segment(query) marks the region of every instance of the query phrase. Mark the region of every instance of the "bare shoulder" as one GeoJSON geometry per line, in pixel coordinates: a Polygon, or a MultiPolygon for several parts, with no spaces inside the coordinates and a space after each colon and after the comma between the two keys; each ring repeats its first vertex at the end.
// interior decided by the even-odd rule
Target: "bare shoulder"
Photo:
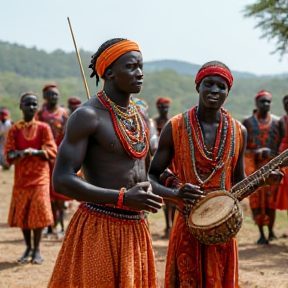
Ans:
{"type": "Polygon", "coordinates": [[[98,98],[94,97],[93,97],[81,106],[75,111],[71,115],[68,119],[67,126],[67,131],[68,135],[72,133],[75,135],[90,135],[96,132],[98,123],[99,123],[99,119],[101,118],[101,109],[104,109],[99,104],[98,98]]]}

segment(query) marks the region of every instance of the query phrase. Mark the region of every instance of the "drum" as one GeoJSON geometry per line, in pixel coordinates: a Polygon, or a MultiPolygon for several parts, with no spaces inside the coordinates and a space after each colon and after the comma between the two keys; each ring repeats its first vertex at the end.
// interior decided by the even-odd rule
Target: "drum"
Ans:
{"type": "Polygon", "coordinates": [[[222,190],[220,191],[215,191],[208,193],[206,197],[200,201],[195,206],[191,206],[190,212],[186,214],[186,223],[190,231],[201,243],[209,245],[225,243],[237,234],[241,227],[243,220],[243,216],[242,207],[239,201],[229,192],[222,190]]]}

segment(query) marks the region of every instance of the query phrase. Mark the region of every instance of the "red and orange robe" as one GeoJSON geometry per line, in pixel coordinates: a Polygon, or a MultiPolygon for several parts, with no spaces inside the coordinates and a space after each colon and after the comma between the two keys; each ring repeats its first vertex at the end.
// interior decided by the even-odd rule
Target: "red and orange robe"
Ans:
{"type": "MultiPolygon", "coordinates": [[[[49,112],[46,107],[46,103],[44,103],[41,108],[37,113],[35,117],[36,120],[47,123],[50,127],[57,147],[60,145],[63,139],[65,132],[66,123],[68,119],[69,115],[68,111],[66,108],[62,107],[57,107],[57,109],[53,112],[49,112]]],[[[51,201],[54,202],[69,200],[71,200],[70,199],[66,197],[55,192],[52,185],[51,181],[50,186],[51,201]]],[[[52,174],[54,168],[55,162],[56,161],[52,161],[50,166],[51,178],[52,181],[52,174]]]]}
{"type": "MultiPolygon", "coordinates": [[[[202,179],[210,175],[210,179],[201,185],[201,189],[205,192],[217,190],[229,190],[232,185],[233,172],[236,165],[242,140],[241,124],[231,118],[230,114],[222,109],[222,120],[218,130],[218,141],[220,141],[215,156],[219,156],[212,160],[208,157],[204,150],[207,148],[202,140],[197,138],[197,134],[194,129],[198,129],[193,116],[195,108],[190,109],[192,110],[176,116],[171,119],[175,155],[173,161],[173,172],[177,177],[181,183],[191,183],[196,185],[200,184],[198,176],[202,179]],[[220,163],[218,170],[215,166],[220,163]],[[211,174],[213,170],[215,174],[211,174]]],[[[212,245],[206,245],[199,242],[190,232],[186,224],[183,214],[176,212],[168,249],[166,267],[165,288],[173,288],[177,287],[182,288],[199,288],[233,288],[238,287],[238,256],[236,239],[232,239],[224,244],[212,245]]]]}
{"type": "MultiPolygon", "coordinates": [[[[288,210],[288,168],[283,168],[281,169],[284,174],[284,176],[278,189],[276,210],[277,209],[282,210],[288,210]]],[[[284,137],[283,137],[280,145],[279,150],[280,153],[287,149],[288,149],[288,115],[284,115],[281,119],[282,122],[284,126],[283,125],[284,131],[284,137]]]]}
{"type": "Polygon", "coordinates": [[[50,127],[46,124],[38,121],[24,122],[23,120],[16,123],[10,128],[5,147],[5,155],[8,163],[12,164],[13,161],[7,159],[7,153],[12,150],[23,150],[30,148],[45,151],[45,156],[26,156],[14,162],[15,166],[13,191],[8,220],[10,227],[19,227],[24,230],[31,229],[43,228],[54,223],[51,207],[49,187],[50,187],[50,173],[49,162],[55,159],[57,150],[50,127]]]}
{"type": "MultiPolygon", "coordinates": [[[[266,159],[257,159],[252,151],[254,150],[265,147],[269,148],[275,152],[278,152],[281,136],[279,121],[279,118],[269,113],[269,117],[265,123],[260,123],[257,118],[257,112],[254,112],[252,116],[245,119],[243,123],[247,130],[248,134],[245,158],[245,171],[248,176],[273,159],[273,157],[266,159]]],[[[250,205],[255,223],[260,226],[272,224],[273,219],[271,219],[269,211],[276,209],[277,193],[277,187],[271,186],[262,186],[249,196],[250,205]]]]}

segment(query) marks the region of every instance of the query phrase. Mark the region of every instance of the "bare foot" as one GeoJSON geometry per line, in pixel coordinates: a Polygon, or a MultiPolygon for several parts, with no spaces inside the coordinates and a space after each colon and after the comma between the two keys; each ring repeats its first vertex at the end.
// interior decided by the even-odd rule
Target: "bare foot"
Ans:
{"type": "Polygon", "coordinates": [[[43,264],[41,263],[45,260],[41,257],[39,250],[35,249],[34,248],[31,262],[33,264],[43,264]]]}
{"type": "Polygon", "coordinates": [[[268,240],[265,240],[267,239],[263,236],[262,236],[258,239],[257,243],[258,245],[269,244],[268,240]]]}
{"type": "Polygon", "coordinates": [[[32,250],[30,247],[27,247],[23,255],[18,259],[18,263],[23,264],[29,263],[28,262],[28,258],[31,256],[32,250]]]}
{"type": "Polygon", "coordinates": [[[278,239],[272,230],[270,233],[269,231],[269,235],[268,240],[270,241],[277,240],[278,239]]]}

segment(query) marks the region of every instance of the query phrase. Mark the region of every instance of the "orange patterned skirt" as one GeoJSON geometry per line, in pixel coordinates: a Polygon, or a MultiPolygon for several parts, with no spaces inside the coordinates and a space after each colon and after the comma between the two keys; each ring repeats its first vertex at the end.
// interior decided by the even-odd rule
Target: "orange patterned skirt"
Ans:
{"type": "Polygon", "coordinates": [[[175,216],[173,228],[170,237],[166,265],[165,288],[238,288],[238,253],[236,239],[234,238],[224,244],[212,245],[205,245],[200,243],[190,232],[186,224],[184,217],[177,211],[175,216]]]}
{"type": "Polygon", "coordinates": [[[8,219],[8,223],[10,227],[19,227],[24,230],[28,230],[32,229],[43,228],[53,224],[54,223],[50,200],[50,194],[49,185],[41,185],[37,186],[31,186],[27,188],[18,188],[14,187],[11,201],[9,214],[8,219]]]}
{"type": "Polygon", "coordinates": [[[151,240],[147,225],[146,220],[125,220],[100,213],[88,207],[86,203],[82,203],[74,215],[67,230],[63,244],[58,256],[48,287],[51,288],[95,288],[151,288],[156,287],[156,271],[151,240]]]}

